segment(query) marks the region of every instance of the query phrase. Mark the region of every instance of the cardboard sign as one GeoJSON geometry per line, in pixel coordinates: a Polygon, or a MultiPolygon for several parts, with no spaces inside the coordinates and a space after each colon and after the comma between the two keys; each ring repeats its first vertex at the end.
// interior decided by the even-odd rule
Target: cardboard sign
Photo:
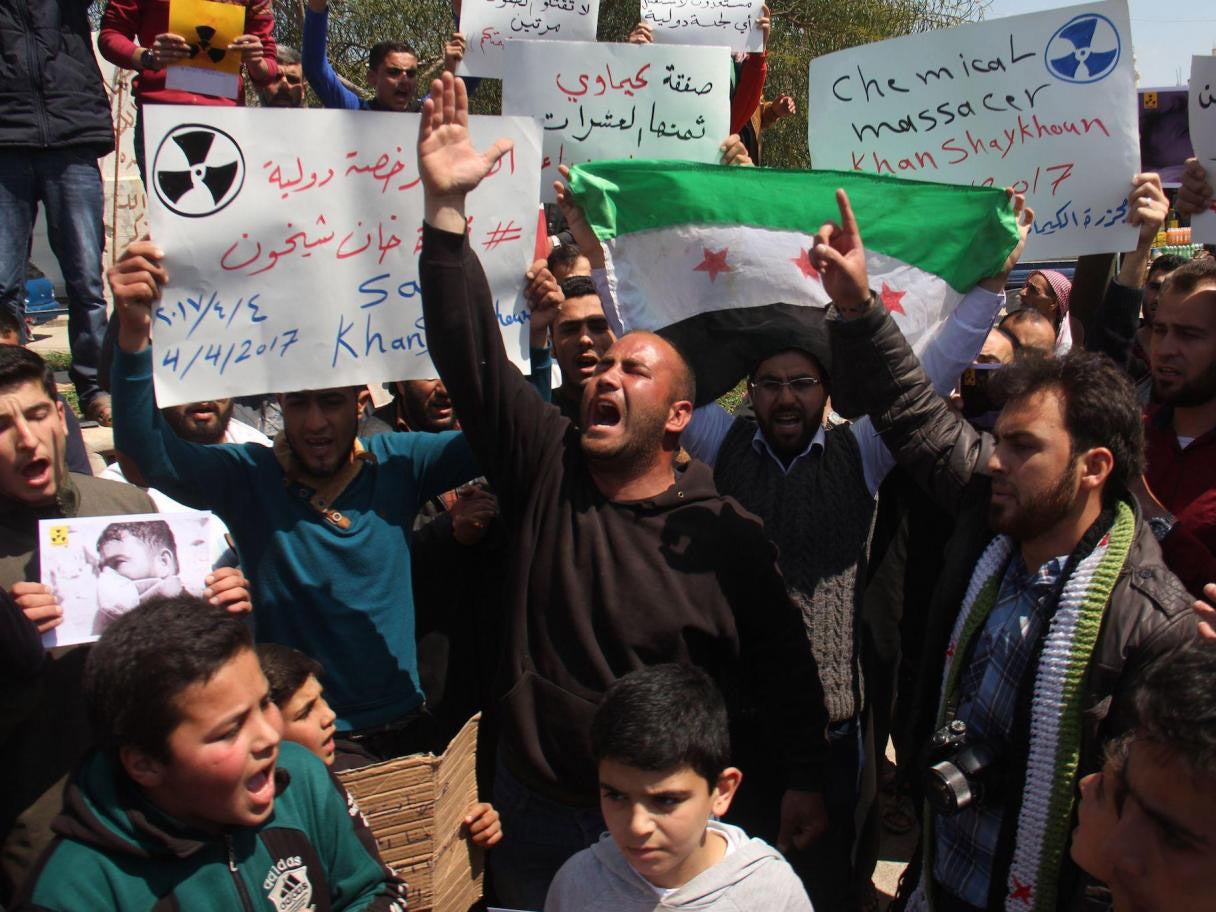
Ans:
{"type": "Polygon", "coordinates": [[[1024,258],[1035,259],[1127,250],[1135,248],[1138,230],[1126,222],[1131,181],[1139,169],[1137,106],[1126,0],[1111,0],[898,38],[817,58],[810,64],[809,143],[814,168],[850,169],[937,182],[1014,188],[1024,194],[1037,215],[1024,258]]]}
{"type": "Polygon", "coordinates": [[[755,24],[762,14],[763,0],[641,0],[641,19],[651,26],[654,43],[721,46],[725,45],[733,51],[763,51],[763,35],[755,24]]]}
{"type": "Polygon", "coordinates": [[[244,4],[223,3],[212,0],[171,0],[169,11],[169,32],[182,36],[190,46],[191,55],[187,60],[172,63],[166,70],[166,88],[236,99],[238,94],[241,57],[239,51],[230,51],[229,46],[233,40],[244,33],[246,10],[244,4]]]}
{"type": "MultiPolygon", "coordinates": [[[[1216,56],[1193,56],[1191,69],[1189,104],[1189,122],[1190,134],[1196,157],[1206,170],[1210,183],[1216,176],[1216,56]]],[[[1210,205],[1208,211],[1194,215],[1191,220],[1192,243],[1216,243],[1216,199],[1210,205]]]]}
{"type": "Polygon", "coordinates": [[[539,120],[544,132],[541,199],[549,203],[555,199],[551,184],[559,178],[558,166],[605,159],[640,158],[687,160],[710,163],[719,161],[719,146],[728,134],[730,61],[728,48],[614,44],[519,42],[508,46],[503,87],[503,113],[532,116],[539,120]]]}
{"type": "MultiPolygon", "coordinates": [[[[171,281],[155,310],[152,330],[157,401],[161,407],[209,398],[332,387],[437,376],[428,354],[418,270],[423,214],[423,194],[415,157],[418,114],[323,110],[259,109],[149,105],[145,110],[151,236],[164,251],[171,281]]],[[[509,357],[527,370],[527,314],[522,281],[534,248],[540,159],[540,129],[528,118],[471,117],[472,143],[483,149],[503,135],[516,144],[468,200],[470,240],[487,274],[509,357]]]]}
{"type": "Polygon", "coordinates": [[[507,44],[522,40],[545,41],[595,41],[599,11],[599,0],[463,0],[460,16],[460,28],[467,41],[466,53],[458,69],[458,74],[482,77],[502,78],[507,44]]]}
{"type": "Polygon", "coordinates": [[[185,593],[201,595],[211,568],[211,513],[195,512],[178,514],[147,514],[39,520],[39,560],[42,582],[54,591],[63,609],[63,624],[42,636],[47,648],[96,641],[109,623],[126,612],[157,597],[172,597],[185,593]]]}
{"type": "Polygon", "coordinates": [[[431,754],[410,756],[338,773],[339,780],[355,799],[376,839],[383,861],[407,881],[410,912],[469,910],[482,896],[485,854],[461,834],[462,822],[471,804],[477,801],[476,750],[480,713],[468,720],[440,757],[431,754]]]}

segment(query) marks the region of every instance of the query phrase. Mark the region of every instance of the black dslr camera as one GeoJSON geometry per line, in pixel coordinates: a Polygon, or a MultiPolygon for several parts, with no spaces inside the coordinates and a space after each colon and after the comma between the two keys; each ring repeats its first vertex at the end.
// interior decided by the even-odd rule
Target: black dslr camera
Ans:
{"type": "Polygon", "coordinates": [[[991,801],[999,792],[1003,777],[1001,771],[1001,752],[996,745],[972,736],[961,719],[950,722],[932,736],[929,747],[929,764],[925,779],[925,794],[931,809],[941,816],[952,816],[971,806],[978,806],[986,801],[991,801]]]}

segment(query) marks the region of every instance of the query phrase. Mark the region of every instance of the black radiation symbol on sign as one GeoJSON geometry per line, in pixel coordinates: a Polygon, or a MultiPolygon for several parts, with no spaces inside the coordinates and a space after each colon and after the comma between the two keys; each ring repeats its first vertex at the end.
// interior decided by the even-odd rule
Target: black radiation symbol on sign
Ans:
{"type": "Polygon", "coordinates": [[[185,124],[174,128],[161,142],[156,152],[152,167],[155,192],[162,203],[175,214],[189,218],[202,218],[218,212],[227,206],[240,192],[245,174],[245,165],[241,149],[232,137],[216,128],[198,124],[185,124]]]}
{"type": "Polygon", "coordinates": [[[189,44],[191,60],[201,52],[205,52],[207,57],[215,64],[222,62],[226,54],[226,49],[212,48],[211,43],[216,31],[213,27],[205,26],[196,26],[197,42],[189,44]]]}

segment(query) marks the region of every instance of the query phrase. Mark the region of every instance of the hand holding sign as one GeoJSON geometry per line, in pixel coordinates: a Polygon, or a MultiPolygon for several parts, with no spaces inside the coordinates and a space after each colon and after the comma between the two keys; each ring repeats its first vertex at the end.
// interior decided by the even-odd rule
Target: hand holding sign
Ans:
{"type": "Polygon", "coordinates": [[[430,94],[423,104],[417,149],[419,175],[425,191],[425,218],[434,228],[463,234],[466,229],[464,206],[465,196],[479,185],[499,160],[513,148],[512,140],[499,139],[484,153],[477,152],[470,141],[468,129],[468,98],[463,80],[447,72],[432,83],[430,94]]]}
{"type": "Polygon", "coordinates": [[[168,275],[161,264],[164,253],[147,236],[129,244],[116,264],[108,270],[107,275],[114,300],[115,312],[120,322],[118,344],[123,351],[136,352],[143,350],[148,343],[152,319],[152,307],[159,300],[162,286],[168,282],[168,275]]]}
{"type": "Polygon", "coordinates": [[[1213,202],[1213,188],[1209,182],[1207,173],[1196,157],[1187,160],[1176,202],[1176,210],[1180,215],[1189,216],[1203,211],[1213,202]]]}

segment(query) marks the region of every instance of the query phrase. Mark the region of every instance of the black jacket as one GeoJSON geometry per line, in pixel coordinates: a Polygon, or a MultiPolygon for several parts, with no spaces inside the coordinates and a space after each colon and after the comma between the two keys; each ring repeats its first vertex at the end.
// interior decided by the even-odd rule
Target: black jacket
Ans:
{"type": "MultiPolygon", "coordinates": [[[[925,638],[910,717],[904,720],[909,743],[924,745],[935,724],[947,644],[975,565],[993,537],[987,519],[991,480],[983,471],[994,442],[990,434],[978,432],[933,391],[916,358],[894,322],[881,308],[873,307],[867,315],[852,321],[829,320],[834,365],[833,405],[843,416],[869,415],[891,452],[940,506],[955,516],[955,529],[946,547],[943,567],[928,605],[925,638]]],[[[1166,568],[1158,544],[1137,511],[1136,529],[1130,552],[1112,592],[1084,685],[1082,746],[1078,778],[1101,767],[1101,745],[1131,725],[1125,696],[1138,671],[1150,660],[1197,634],[1190,599],[1176,576],[1166,568]]],[[[1062,878],[1064,898],[1071,899],[1074,882],[1067,875],[1062,878]]],[[[1004,884],[1004,877],[994,872],[993,883],[1004,884]]]]}
{"type": "Polygon", "coordinates": [[[486,278],[465,237],[424,226],[420,271],[430,354],[448,390],[468,440],[498,495],[510,549],[507,586],[501,597],[506,639],[501,702],[501,752],[509,770],[529,787],[561,802],[591,806],[598,802],[596,770],[590,751],[590,720],[607,686],[629,671],[664,662],[685,662],[703,667],[724,688],[738,733],[751,729],[753,717],[764,730],[767,753],[784,761],[787,786],[819,788],[826,746],[824,696],[800,616],[789,599],[761,523],[735,501],[717,494],[709,468],[698,461],[676,469],[671,488],[649,500],[627,503],[610,502],[594,484],[583,457],[578,430],[554,405],[544,403],[527,379],[508,362],[486,278]]]}
{"type": "Polygon", "coordinates": [[[88,0],[4,0],[0,10],[0,148],[45,150],[76,146],[102,157],[114,148],[113,126],[109,103],[94,53],[87,12],[88,0]]]}

